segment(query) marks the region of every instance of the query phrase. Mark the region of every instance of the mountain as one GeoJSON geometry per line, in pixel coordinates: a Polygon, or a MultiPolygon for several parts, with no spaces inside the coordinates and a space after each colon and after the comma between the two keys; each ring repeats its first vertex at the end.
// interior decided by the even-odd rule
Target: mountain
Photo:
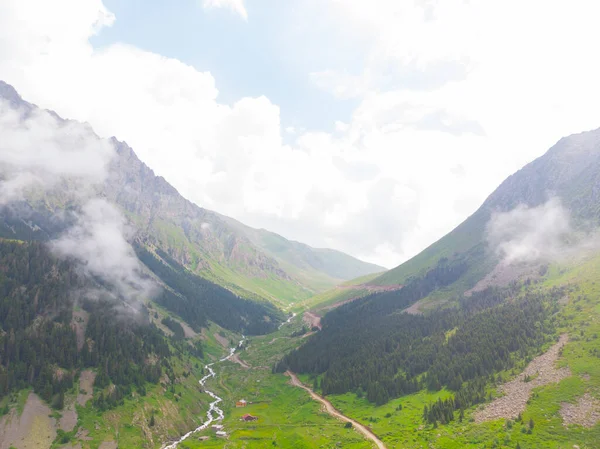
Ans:
{"type": "MultiPolygon", "coordinates": [[[[252,229],[232,219],[200,207],[185,199],[164,179],[158,176],[136,156],[135,152],[125,143],[111,137],[107,142],[115,148],[116,154],[110,163],[109,176],[96,194],[119,206],[136,229],[137,239],[147,246],[160,248],[174,260],[195,274],[225,287],[242,296],[266,299],[281,305],[306,298],[353,277],[384,271],[383,267],[369,264],[337,251],[313,248],[297,242],[293,242],[268,231],[252,229]]],[[[21,209],[27,209],[28,224],[7,210],[3,215],[4,225],[0,235],[13,237],[17,229],[36,234],[38,238],[47,238],[62,230],[54,217],[71,201],[59,187],[49,193],[41,192],[37,198],[30,198],[29,204],[22,204],[21,209]]],[[[38,108],[23,100],[10,85],[0,82],[0,96],[15,110],[26,116],[33,114],[38,108]]],[[[59,120],[96,137],[89,126],[60,119],[54,112],[49,113],[59,120]]]]}
{"type": "MultiPolygon", "coordinates": [[[[444,237],[407,262],[375,278],[346,284],[359,292],[351,298],[338,295],[337,307],[326,306],[320,329],[297,348],[287,353],[274,367],[275,372],[293,371],[313,380],[313,386],[353,418],[366,420],[389,447],[505,447],[595,447],[600,439],[599,365],[600,297],[596,284],[600,271],[600,129],[563,138],[545,154],[506,179],[473,215],[444,237]]],[[[321,295],[330,306],[337,297],[321,295]]]]}
{"type": "MultiPolygon", "coordinates": [[[[464,258],[468,260],[468,271],[451,287],[454,291],[463,292],[473,288],[488,275],[495,276],[500,274],[494,272],[500,261],[491,249],[486,237],[486,229],[493,213],[507,212],[521,205],[531,208],[540,207],[552,199],[558,199],[570,216],[574,228],[593,227],[600,223],[600,129],[564,137],[542,156],[533,161],[506,179],[485,201],[478,210],[452,231],[411,259],[365,283],[365,286],[402,286],[412,277],[424,274],[442,259],[464,258]]],[[[347,292],[338,292],[333,299],[328,294],[328,303],[348,299],[347,292]]],[[[364,296],[370,292],[366,287],[353,297],[364,296]]],[[[517,278],[519,272],[499,277],[517,278]]]]}
{"type": "MultiPolygon", "coordinates": [[[[160,448],[182,436],[219,411],[214,395],[200,385],[236,363],[248,370],[249,366],[233,356],[231,347],[241,350],[256,338],[278,331],[288,318],[280,308],[357,275],[384,270],[333,250],[315,249],[264,230],[253,229],[220,214],[201,208],[182,197],[166,180],[155,175],[123,141],[99,138],[90,126],[62,118],[23,100],[11,86],[0,82],[0,447],[84,447],[160,448]]],[[[267,361],[242,382],[271,392],[272,381],[267,361]]],[[[238,388],[221,384],[208,386],[225,399],[227,413],[238,388]]]]}
{"type": "Polygon", "coordinates": [[[384,272],[386,269],[380,266],[364,262],[338,251],[330,249],[314,248],[302,243],[288,240],[277,234],[263,229],[255,229],[244,225],[236,220],[227,217],[223,217],[228,223],[268,255],[274,259],[284,268],[286,272],[291,273],[294,277],[323,290],[331,285],[331,279],[335,279],[337,284],[357,277],[384,272]]]}
{"type": "Polygon", "coordinates": [[[186,435],[179,447],[352,447],[423,448],[524,448],[597,447],[600,436],[600,283],[600,252],[598,198],[600,135],[597,131],[564,138],[546,154],[507,179],[464,224],[408,262],[387,273],[337,252],[312,248],[195,206],[143,164],[124,142],[100,139],[88,125],[65,120],[25,102],[8,85],[0,85],[0,119],[0,383],[0,447],[28,448],[169,447],[186,435]],[[344,276],[358,275],[368,273],[315,296],[305,296],[344,276]],[[314,308],[307,316],[286,315],[273,301],[297,311],[314,308]],[[227,435],[216,435],[211,415],[227,435]],[[364,427],[374,440],[354,431],[364,427]],[[64,149],[73,146],[84,158],[64,149]],[[111,156],[105,167],[101,156],[111,156]]]}

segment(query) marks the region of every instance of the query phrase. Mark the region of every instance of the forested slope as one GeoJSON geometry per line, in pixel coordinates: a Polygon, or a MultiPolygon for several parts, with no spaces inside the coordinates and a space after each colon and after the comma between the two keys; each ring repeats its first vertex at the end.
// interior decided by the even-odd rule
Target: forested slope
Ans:
{"type": "Polygon", "coordinates": [[[323,329],[300,348],[284,357],[275,369],[282,372],[288,369],[302,373],[322,374],[321,388],[324,394],[339,394],[349,392],[364,392],[369,400],[380,405],[393,398],[426,388],[434,391],[447,387],[464,398],[462,407],[479,402],[485,397],[484,389],[487,377],[497,372],[511,367],[516,353],[522,358],[535,351],[552,335],[554,328],[550,317],[557,309],[557,300],[565,295],[562,288],[546,293],[522,293],[520,285],[504,288],[488,289],[468,297],[457,298],[457,306],[433,312],[425,316],[403,313],[404,309],[437,288],[450,284],[464,272],[465,266],[460,260],[452,263],[445,260],[423,276],[414,278],[401,290],[371,295],[340,307],[328,313],[322,321],[323,329]]]}
{"type": "Polygon", "coordinates": [[[65,391],[73,386],[74,377],[85,367],[98,369],[96,387],[103,388],[112,382],[116,387],[107,399],[115,403],[134,388],[143,388],[145,382],[157,383],[163,371],[161,361],[170,356],[170,350],[162,332],[149,322],[144,306],[120,301],[108,292],[102,293],[97,283],[81,275],[72,262],[56,259],[43,244],[0,240],[0,354],[0,393],[4,395],[11,391],[32,386],[41,397],[61,408],[65,391]],[[77,329],[78,324],[74,314],[75,308],[83,310],[89,317],[82,341],[78,342],[77,329]],[[151,357],[156,363],[147,363],[151,357]]]}

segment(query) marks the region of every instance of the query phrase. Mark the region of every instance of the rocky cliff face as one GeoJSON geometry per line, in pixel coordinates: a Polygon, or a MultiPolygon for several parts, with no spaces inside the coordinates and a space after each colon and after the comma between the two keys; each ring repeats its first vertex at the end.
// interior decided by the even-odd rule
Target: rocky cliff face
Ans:
{"type": "Polygon", "coordinates": [[[179,262],[189,267],[195,261],[199,263],[199,267],[193,267],[199,272],[211,265],[200,257],[202,253],[218,263],[222,263],[232,268],[240,264],[245,265],[244,275],[262,277],[268,272],[285,279],[289,279],[285,272],[278,267],[276,261],[256,250],[247,239],[236,234],[218,214],[197,206],[184,198],[164,178],[156,176],[153,171],[140,160],[129,146],[112,138],[118,156],[111,163],[109,178],[103,187],[102,193],[125,210],[139,228],[140,235],[146,242],[159,246],[179,262]]]}

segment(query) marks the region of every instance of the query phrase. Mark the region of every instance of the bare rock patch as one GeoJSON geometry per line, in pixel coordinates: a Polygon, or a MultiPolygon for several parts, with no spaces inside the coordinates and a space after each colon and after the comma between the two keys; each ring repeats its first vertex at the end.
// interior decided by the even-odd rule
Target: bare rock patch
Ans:
{"type": "Polygon", "coordinates": [[[557,382],[571,375],[569,368],[556,368],[555,364],[559,357],[560,351],[568,341],[568,336],[564,334],[560,336],[559,341],[543,354],[532,360],[522,373],[512,380],[503,385],[498,389],[504,395],[495,399],[481,410],[477,411],[474,416],[475,422],[479,423],[503,418],[514,419],[524,411],[532,390],[537,387],[557,382]]]}
{"type": "Polygon", "coordinates": [[[56,437],[56,421],[49,417],[51,410],[36,394],[30,393],[25,404],[22,414],[19,417],[14,409],[0,420],[0,449],[7,449],[13,446],[22,449],[45,449],[49,448],[56,437]]]}
{"type": "Polygon", "coordinates": [[[77,403],[81,406],[85,407],[86,403],[93,397],[93,385],[96,377],[96,373],[90,370],[85,370],[81,372],[79,380],[80,386],[79,385],[80,391],[77,398],[77,403]]]}
{"type": "Polygon", "coordinates": [[[567,403],[563,403],[560,412],[563,422],[565,426],[576,424],[586,427],[591,428],[600,421],[600,401],[591,396],[588,392],[584,396],[580,397],[576,404],[567,403]]]}

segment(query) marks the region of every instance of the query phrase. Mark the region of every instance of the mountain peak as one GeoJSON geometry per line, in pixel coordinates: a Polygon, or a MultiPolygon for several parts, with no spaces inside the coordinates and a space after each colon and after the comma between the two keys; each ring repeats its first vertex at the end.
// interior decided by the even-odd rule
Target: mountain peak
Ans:
{"type": "Polygon", "coordinates": [[[0,98],[3,98],[7,100],[12,104],[17,104],[23,102],[23,100],[13,86],[1,80],[0,81],[0,98]]]}

